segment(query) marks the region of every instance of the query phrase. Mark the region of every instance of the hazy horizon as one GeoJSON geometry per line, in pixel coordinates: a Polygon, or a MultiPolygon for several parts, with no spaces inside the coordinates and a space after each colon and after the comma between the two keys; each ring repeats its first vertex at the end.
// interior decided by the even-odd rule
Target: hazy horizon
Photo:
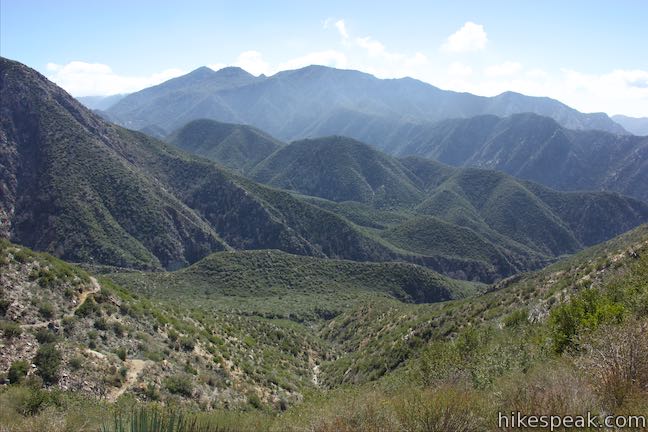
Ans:
{"type": "Polygon", "coordinates": [[[412,77],[443,89],[492,96],[507,91],[554,98],[583,112],[601,112],[639,117],[648,115],[648,58],[637,55],[648,38],[648,4],[638,1],[589,3],[548,1],[531,5],[520,3],[467,1],[457,5],[428,4],[424,2],[400,2],[399,6],[346,4],[342,2],[303,5],[297,2],[284,2],[272,6],[253,2],[231,6],[221,2],[194,1],[177,5],[140,2],[134,4],[118,1],[106,5],[69,1],[41,3],[10,0],[2,2],[0,50],[3,56],[17,60],[35,68],[76,97],[131,93],[206,66],[216,69],[236,65],[257,76],[314,64],[362,71],[383,78],[412,77]],[[27,29],[31,37],[23,37],[27,29]]]}

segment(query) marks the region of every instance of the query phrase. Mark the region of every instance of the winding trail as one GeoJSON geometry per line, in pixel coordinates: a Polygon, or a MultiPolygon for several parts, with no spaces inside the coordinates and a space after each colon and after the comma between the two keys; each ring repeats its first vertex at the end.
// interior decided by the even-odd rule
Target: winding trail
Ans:
{"type": "Polygon", "coordinates": [[[121,387],[113,389],[108,393],[106,397],[109,401],[113,402],[117,400],[120,396],[124,394],[128,388],[135,384],[139,375],[148,364],[153,362],[137,359],[128,359],[124,361],[124,365],[128,368],[127,374],[124,382],[121,387]]]}
{"type": "Polygon", "coordinates": [[[90,295],[98,293],[102,289],[95,277],[90,277],[91,288],[80,293],[77,303],[70,313],[66,314],[61,318],[53,320],[40,322],[35,324],[24,324],[20,326],[24,329],[37,328],[46,327],[52,324],[60,325],[63,318],[73,317],[75,313],[86,301],[90,295]]]}

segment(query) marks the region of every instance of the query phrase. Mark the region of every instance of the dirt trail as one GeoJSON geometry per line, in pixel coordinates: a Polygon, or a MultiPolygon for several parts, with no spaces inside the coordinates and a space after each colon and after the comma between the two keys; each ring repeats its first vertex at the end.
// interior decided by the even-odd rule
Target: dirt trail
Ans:
{"type": "Polygon", "coordinates": [[[319,360],[318,362],[319,357],[318,353],[312,350],[308,350],[308,359],[309,367],[312,372],[311,382],[318,388],[320,384],[319,380],[320,370],[319,360]]]}
{"type": "MultiPolygon", "coordinates": [[[[65,314],[63,318],[70,317],[74,316],[74,314],[85,302],[91,294],[98,293],[101,289],[101,288],[98,282],[94,277],[90,277],[91,288],[85,291],[82,291],[79,296],[78,301],[76,305],[69,314],[65,314]]],[[[51,324],[60,325],[62,320],[61,318],[54,320],[46,321],[34,324],[25,324],[20,326],[24,329],[47,327],[51,324]]]]}
{"type": "Polygon", "coordinates": [[[139,375],[148,364],[152,363],[151,361],[147,361],[138,359],[128,359],[123,363],[128,369],[126,377],[124,382],[121,387],[111,390],[106,397],[109,401],[113,401],[117,400],[120,396],[124,394],[126,390],[134,384],[135,384],[139,375]]]}

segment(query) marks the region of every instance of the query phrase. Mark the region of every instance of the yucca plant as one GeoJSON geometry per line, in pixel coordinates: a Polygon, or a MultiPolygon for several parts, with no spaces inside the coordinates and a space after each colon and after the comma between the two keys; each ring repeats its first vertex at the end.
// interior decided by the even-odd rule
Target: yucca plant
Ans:
{"type": "Polygon", "coordinates": [[[140,407],[133,410],[125,415],[119,412],[115,413],[112,420],[112,424],[106,424],[102,425],[101,432],[229,432],[218,426],[210,425],[199,422],[196,416],[176,409],[161,410],[157,408],[145,407],[140,407]]]}

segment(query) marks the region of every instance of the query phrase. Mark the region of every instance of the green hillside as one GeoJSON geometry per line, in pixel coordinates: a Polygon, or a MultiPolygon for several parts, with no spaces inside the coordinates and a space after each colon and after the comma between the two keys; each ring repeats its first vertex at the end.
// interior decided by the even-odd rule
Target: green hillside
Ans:
{"type": "MultiPolygon", "coordinates": [[[[287,405],[297,402],[306,389],[312,388],[312,365],[307,353],[327,353],[331,347],[306,328],[289,323],[222,310],[217,314],[182,295],[166,298],[167,291],[144,296],[119,286],[102,276],[94,277],[78,267],[41,253],[0,240],[0,278],[3,282],[0,292],[0,376],[15,384],[20,383],[36,388],[44,384],[53,391],[57,388],[76,392],[80,395],[114,402],[123,394],[135,399],[171,403],[192,403],[203,408],[244,408],[257,401],[270,406],[281,403],[287,405]],[[20,369],[23,362],[36,363],[36,368],[28,372],[20,369]],[[39,355],[46,352],[48,356],[39,362],[39,355]]],[[[0,412],[0,424],[7,424],[6,406],[0,412]]],[[[47,396],[37,392],[44,398],[38,403],[47,404],[47,396]]],[[[0,397],[4,397],[4,385],[0,390],[0,397]]]]}
{"type": "Polygon", "coordinates": [[[414,176],[396,160],[378,152],[367,145],[345,137],[328,137],[294,142],[276,152],[260,163],[248,175],[255,180],[275,187],[295,191],[305,195],[317,196],[334,201],[354,201],[371,204],[376,207],[394,208],[413,204],[422,198],[414,176]]]}
{"type": "Polygon", "coordinates": [[[203,119],[190,122],[167,137],[166,141],[183,150],[215,161],[231,169],[242,172],[246,172],[255,165],[281,147],[283,143],[257,129],[245,125],[222,123],[212,120],[203,119]]]}
{"type": "Polygon", "coordinates": [[[145,295],[170,299],[176,298],[184,303],[221,311],[233,310],[243,313],[277,319],[289,319],[298,321],[328,319],[340,313],[351,305],[372,296],[391,298],[410,303],[429,303],[453,299],[476,293],[481,285],[446,278],[423,267],[401,263],[363,263],[298,256],[278,251],[256,251],[226,252],[213,254],[187,268],[171,273],[114,273],[109,275],[111,279],[123,286],[145,295]]]}

